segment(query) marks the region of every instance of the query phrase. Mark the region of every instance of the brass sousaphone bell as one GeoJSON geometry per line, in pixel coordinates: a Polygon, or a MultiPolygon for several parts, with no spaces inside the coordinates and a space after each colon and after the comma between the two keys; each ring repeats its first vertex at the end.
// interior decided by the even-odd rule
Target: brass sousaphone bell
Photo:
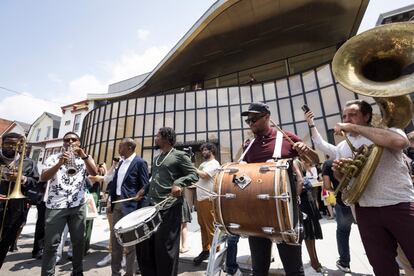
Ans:
{"type": "MultiPolygon", "coordinates": [[[[408,94],[414,91],[414,74],[409,72],[414,66],[414,23],[405,22],[383,25],[360,34],[348,40],[335,54],[332,65],[335,78],[346,88],[358,94],[373,97],[381,110],[382,117],[379,127],[386,128],[390,127],[405,128],[412,118],[412,102],[408,94]]],[[[357,202],[364,191],[371,177],[377,166],[384,149],[376,144],[364,150],[364,154],[357,157],[354,164],[344,169],[345,174],[338,187],[337,192],[342,191],[342,199],[349,204],[353,204],[357,202]]]]}

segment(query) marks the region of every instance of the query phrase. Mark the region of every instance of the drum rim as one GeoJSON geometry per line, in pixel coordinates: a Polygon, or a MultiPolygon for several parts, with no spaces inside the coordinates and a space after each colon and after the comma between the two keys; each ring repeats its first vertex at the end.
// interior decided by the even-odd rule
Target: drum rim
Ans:
{"type": "Polygon", "coordinates": [[[121,232],[119,233],[124,233],[130,230],[135,229],[140,225],[145,223],[153,219],[159,212],[155,206],[147,206],[138,209],[122,217],[114,226],[114,231],[121,232]],[[128,227],[124,228],[117,228],[117,225],[125,218],[129,215],[134,213],[135,212],[141,210],[145,208],[150,208],[154,210],[154,212],[148,217],[144,220],[138,223],[128,227]]]}

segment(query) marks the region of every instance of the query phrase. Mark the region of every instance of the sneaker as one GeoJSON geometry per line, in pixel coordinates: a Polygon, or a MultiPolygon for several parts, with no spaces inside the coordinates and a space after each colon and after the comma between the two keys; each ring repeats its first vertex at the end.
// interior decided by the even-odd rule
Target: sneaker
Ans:
{"type": "Polygon", "coordinates": [[[60,264],[61,258],[61,256],[57,256],[56,259],[56,264],[60,264]]]}
{"type": "Polygon", "coordinates": [[[209,257],[209,251],[202,251],[198,256],[193,259],[194,264],[197,265],[201,264],[203,261],[208,259],[209,257]]]}
{"type": "Polygon", "coordinates": [[[238,268],[236,272],[233,274],[228,273],[225,275],[230,276],[241,276],[242,274],[242,273],[239,268],[238,268]]]}
{"type": "Polygon", "coordinates": [[[121,267],[124,268],[126,267],[126,258],[124,255],[121,262],[121,267]]]}
{"type": "Polygon", "coordinates": [[[342,272],[349,273],[351,272],[350,267],[343,264],[338,260],[336,263],[337,268],[341,270],[342,272]]]}
{"type": "Polygon", "coordinates": [[[106,266],[110,264],[111,262],[111,254],[107,254],[102,260],[97,263],[97,266],[100,267],[106,266]]]}

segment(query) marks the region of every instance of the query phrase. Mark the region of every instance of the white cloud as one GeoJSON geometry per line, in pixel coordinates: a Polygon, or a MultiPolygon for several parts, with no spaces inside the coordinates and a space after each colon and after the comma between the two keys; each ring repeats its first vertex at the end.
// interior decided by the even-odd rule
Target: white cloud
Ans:
{"type": "Polygon", "coordinates": [[[48,73],[47,76],[49,80],[55,83],[62,84],[63,81],[57,74],[53,73],[48,73]]]}
{"type": "Polygon", "coordinates": [[[149,48],[144,51],[144,53],[140,54],[135,51],[129,51],[124,53],[119,59],[112,67],[112,76],[108,83],[112,83],[121,81],[138,75],[152,71],[155,67],[165,56],[170,48],[171,47],[163,46],[158,47],[154,46],[149,48]]]}
{"type": "Polygon", "coordinates": [[[149,36],[150,32],[149,30],[140,29],[137,31],[138,39],[143,41],[147,40],[148,36],[149,36]]]}
{"type": "Polygon", "coordinates": [[[85,100],[88,93],[105,93],[107,90],[108,84],[104,83],[99,80],[93,75],[89,74],[84,75],[69,82],[69,93],[60,100],[68,103],[66,104],[70,104],[78,101],[85,100]]]}

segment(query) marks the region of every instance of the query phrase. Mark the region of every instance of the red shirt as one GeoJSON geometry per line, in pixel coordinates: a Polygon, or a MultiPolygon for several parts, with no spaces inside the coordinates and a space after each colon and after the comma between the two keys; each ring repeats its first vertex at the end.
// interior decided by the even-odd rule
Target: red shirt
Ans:
{"type": "MultiPolygon", "coordinates": [[[[277,130],[275,128],[271,127],[268,132],[264,135],[258,135],[254,140],[253,144],[245,155],[243,160],[249,163],[254,163],[265,162],[273,157],[274,150],[277,130]]],[[[291,158],[299,155],[298,154],[292,147],[292,146],[284,136],[283,138],[281,156],[283,158],[291,158]]],[[[285,131],[285,132],[293,142],[301,142],[302,140],[297,136],[291,132],[285,131]]]]}

